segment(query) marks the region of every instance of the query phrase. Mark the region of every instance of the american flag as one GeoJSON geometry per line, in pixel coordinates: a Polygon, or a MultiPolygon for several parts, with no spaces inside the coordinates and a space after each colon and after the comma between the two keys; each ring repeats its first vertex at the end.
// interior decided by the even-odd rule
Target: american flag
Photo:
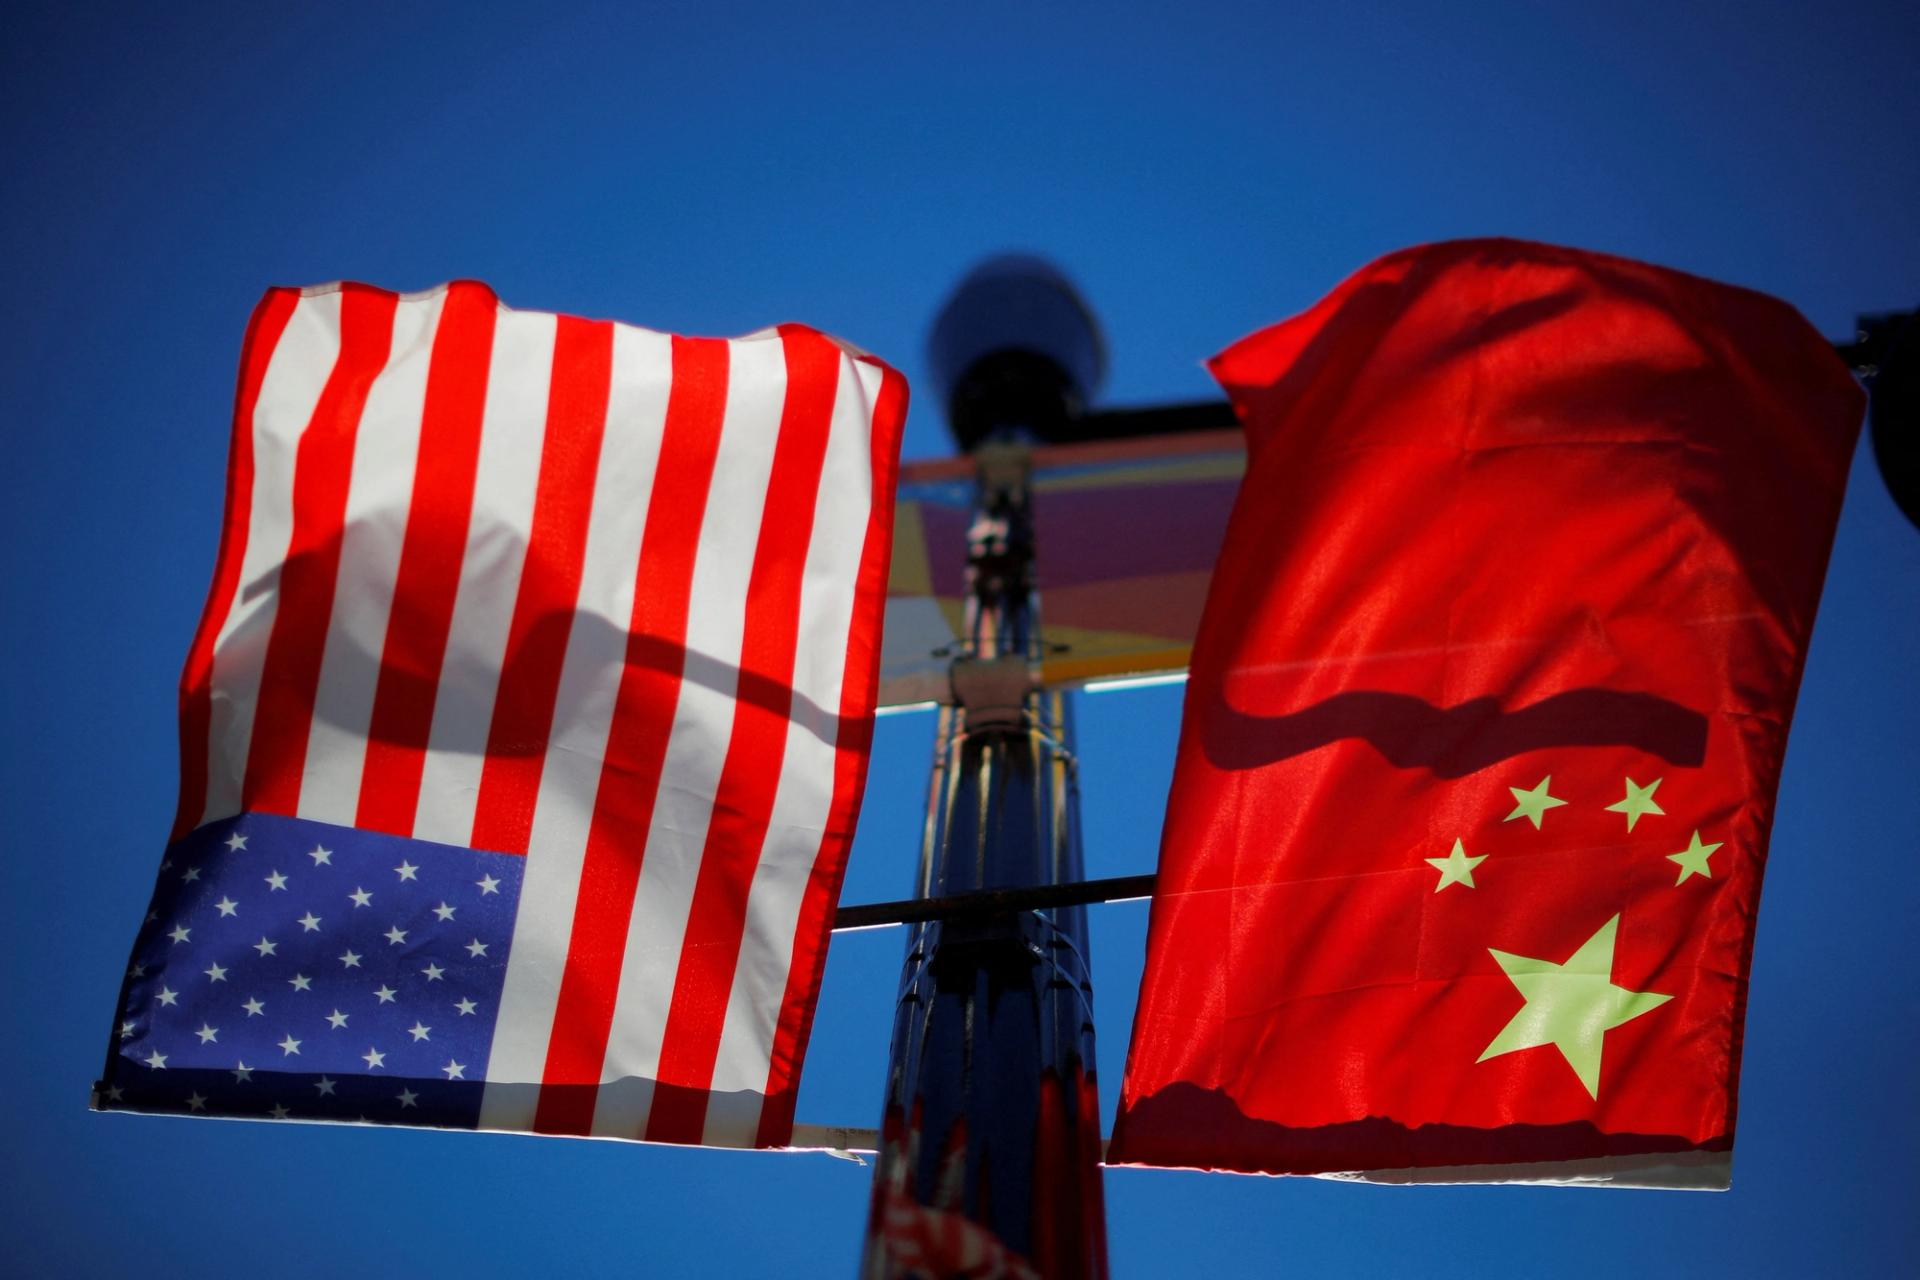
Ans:
{"type": "Polygon", "coordinates": [[[426,1124],[725,1145],[785,1145],[831,920],[866,772],[905,383],[882,363],[801,325],[721,341],[505,308],[483,285],[467,282],[408,296],[356,284],[270,291],[255,313],[242,355],[223,536],[210,597],[181,682],[182,780],[179,814],[125,984],[97,1106],[180,1112],[426,1124]]]}

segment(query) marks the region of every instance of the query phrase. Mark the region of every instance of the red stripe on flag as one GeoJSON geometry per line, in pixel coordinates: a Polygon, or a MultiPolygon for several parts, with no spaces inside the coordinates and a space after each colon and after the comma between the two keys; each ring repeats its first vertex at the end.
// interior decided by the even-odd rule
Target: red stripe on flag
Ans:
{"type": "Polygon", "coordinates": [[[693,893],[662,1044],[646,1135],[649,1140],[697,1144],[702,1140],[709,1091],[745,927],[749,893],[763,849],[780,777],[791,717],[801,589],[838,382],[839,349],[820,334],[796,325],[780,329],[787,372],[786,394],[750,576],[733,721],[693,893]]]}
{"type": "Polygon", "coordinates": [[[450,285],[435,336],[425,395],[417,464],[370,722],[355,826],[405,836],[412,832],[441,667],[447,644],[471,515],[497,307],[497,297],[483,284],[460,282],[450,285]]]}
{"type": "Polygon", "coordinates": [[[277,607],[266,650],[242,790],[242,808],[291,815],[297,812],[313,708],[333,605],[356,438],[368,390],[389,359],[398,295],[359,284],[341,285],[340,352],[297,449],[292,496],[293,530],[279,577],[277,607]]]}
{"type": "Polygon", "coordinates": [[[209,595],[183,671],[179,693],[180,714],[181,778],[177,815],[170,841],[185,835],[200,823],[207,801],[213,648],[235,598],[248,544],[254,472],[253,421],[260,389],[271,358],[300,299],[297,289],[270,289],[254,310],[244,339],[234,412],[221,540],[209,595]]]}
{"type": "Polygon", "coordinates": [[[791,1140],[797,1088],[826,959],[832,912],[837,902],[865,786],[878,684],[878,654],[892,545],[893,515],[900,440],[908,402],[907,383],[897,372],[883,366],[884,376],[874,407],[871,428],[872,499],[861,559],[842,690],[833,797],[820,851],[808,880],[795,933],[793,956],[770,1059],[768,1081],[755,1146],[784,1146],[791,1140]]]}
{"type": "Polygon", "coordinates": [[[546,426],[530,533],[501,670],[477,800],[471,844],[476,849],[521,854],[526,853],[566,648],[577,603],[611,382],[613,325],[563,316],[558,318],[546,426]]]}
{"type": "Polygon", "coordinates": [[[683,669],[694,563],[726,406],[729,349],[725,340],[672,338],[672,380],[659,458],[638,561],[633,616],[582,867],[569,949],[558,994],[534,1128],[541,1133],[589,1133],[612,1021],[633,901],[671,732],[683,669]]]}

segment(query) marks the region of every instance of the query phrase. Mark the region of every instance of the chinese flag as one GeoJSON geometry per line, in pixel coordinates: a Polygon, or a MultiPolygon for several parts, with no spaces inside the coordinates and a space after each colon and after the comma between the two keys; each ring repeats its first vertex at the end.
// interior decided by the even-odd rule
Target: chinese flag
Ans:
{"type": "Polygon", "coordinates": [[[1249,463],[1196,640],[1150,929],[1147,963],[1110,1162],[1282,1173],[1358,1171],[1396,1180],[1551,1180],[1724,1187],[1734,1135],[1741,1035],[1756,912],[1782,755],[1864,397],[1827,343],[1781,301],[1636,262],[1495,239],[1409,249],[1366,267],[1308,313],[1246,338],[1211,363],[1247,428],[1249,463]]]}

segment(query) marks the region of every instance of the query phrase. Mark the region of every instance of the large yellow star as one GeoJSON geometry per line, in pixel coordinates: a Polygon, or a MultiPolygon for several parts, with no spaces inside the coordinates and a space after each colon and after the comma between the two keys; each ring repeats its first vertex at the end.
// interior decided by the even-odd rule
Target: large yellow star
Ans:
{"type": "Polygon", "coordinates": [[[1692,834],[1688,849],[1668,856],[1669,860],[1676,862],[1681,868],[1676,885],[1683,883],[1691,876],[1696,874],[1709,879],[1713,877],[1708,861],[1713,852],[1722,847],[1722,842],[1703,844],[1696,829],[1692,834]]]}
{"type": "Polygon", "coordinates": [[[1512,786],[1508,788],[1516,800],[1516,806],[1503,821],[1511,821],[1525,816],[1538,831],[1541,827],[1544,812],[1548,809],[1565,805],[1565,800],[1551,796],[1548,790],[1552,778],[1548,775],[1529,791],[1512,786]]]}
{"type": "Polygon", "coordinates": [[[1597,1100],[1605,1033],[1667,1002],[1670,994],[1631,991],[1613,984],[1611,974],[1619,914],[1612,917],[1565,962],[1560,964],[1488,949],[1526,1001],[1476,1061],[1549,1044],[1556,1047],[1591,1096],[1597,1100]]]}
{"type": "Polygon", "coordinates": [[[1461,840],[1456,838],[1449,856],[1444,858],[1428,858],[1424,860],[1440,872],[1440,879],[1433,892],[1437,893],[1451,884],[1460,883],[1469,888],[1476,888],[1472,875],[1473,870],[1490,855],[1470,856],[1466,854],[1461,840]]]}
{"type": "Polygon", "coordinates": [[[1620,812],[1626,815],[1628,832],[1632,830],[1640,817],[1648,813],[1664,816],[1664,811],[1653,798],[1654,792],[1664,779],[1659,777],[1643,788],[1629,777],[1625,779],[1626,795],[1622,800],[1605,807],[1609,811],[1620,812]]]}

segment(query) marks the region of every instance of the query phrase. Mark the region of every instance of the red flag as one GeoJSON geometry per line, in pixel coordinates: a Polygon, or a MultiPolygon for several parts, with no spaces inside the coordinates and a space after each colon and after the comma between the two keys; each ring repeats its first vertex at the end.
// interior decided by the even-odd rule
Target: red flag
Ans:
{"type": "Polygon", "coordinates": [[[1137,1020],[1110,1161],[1280,1173],[1412,1170],[1401,1178],[1528,1177],[1723,1185],[1733,1138],[1741,1032],[1757,902],[1785,740],[1863,398],[1821,336],[1778,300],[1634,262],[1522,242],[1471,241],[1407,250],[1368,266],[1308,313],[1245,339],[1212,362],[1248,429],[1249,465],[1196,640],[1137,1020]]]}

